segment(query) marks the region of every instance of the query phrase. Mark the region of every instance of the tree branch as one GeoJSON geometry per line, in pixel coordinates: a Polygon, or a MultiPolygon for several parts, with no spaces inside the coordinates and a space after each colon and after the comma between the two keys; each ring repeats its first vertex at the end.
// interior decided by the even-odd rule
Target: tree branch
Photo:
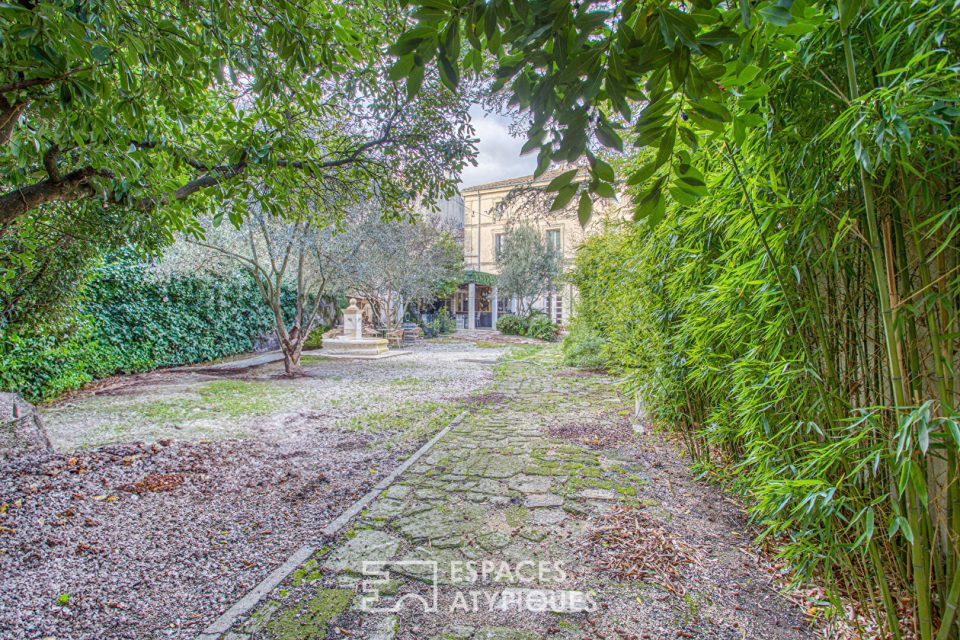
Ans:
{"type": "Polygon", "coordinates": [[[38,86],[44,86],[57,83],[65,79],[66,75],[47,78],[33,78],[0,86],[0,93],[9,93],[26,89],[38,86]]]}
{"type": "Polygon", "coordinates": [[[94,176],[113,177],[112,173],[90,167],[86,167],[70,173],[57,180],[50,178],[26,187],[16,189],[0,196],[0,224],[5,224],[48,202],[67,202],[79,200],[92,196],[95,192],[89,180],[94,176]]]}
{"type": "Polygon", "coordinates": [[[48,174],[50,180],[59,183],[62,179],[57,163],[60,150],[59,146],[55,144],[44,153],[43,160],[44,167],[48,174]]]}
{"type": "MultiPolygon", "coordinates": [[[[51,163],[45,154],[44,165],[48,173],[53,169],[50,179],[3,194],[0,198],[0,224],[5,224],[48,202],[59,201],[77,201],[95,194],[88,180],[91,176],[114,177],[111,172],[87,167],[73,172],[60,179],[54,178],[54,174],[59,175],[55,162],[51,163]]],[[[173,201],[182,201],[201,190],[216,186],[242,174],[249,166],[245,153],[236,164],[211,168],[209,172],[188,182],[171,193],[160,197],[145,197],[139,203],[140,209],[147,209],[173,201]]],[[[314,176],[317,169],[335,168],[358,161],[363,153],[374,147],[397,142],[396,138],[391,137],[391,122],[387,122],[382,136],[357,146],[347,155],[338,159],[313,163],[309,162],[281,160],[277,162],[277,166],[301,169],[314,176]]],[[[10,116],[10,109],[19,109],[16,104],[12,108],[0,94],[0,141],[9,134],[4,118],[15,120],[17,113],[10,116]]]]}
{"type": "Polygon", "coordinates": [[[14,127],[20,115],[27,105],[27,101],[11,103],[0,93],[0,145],[6,145],[10,141],[14,127]]]}

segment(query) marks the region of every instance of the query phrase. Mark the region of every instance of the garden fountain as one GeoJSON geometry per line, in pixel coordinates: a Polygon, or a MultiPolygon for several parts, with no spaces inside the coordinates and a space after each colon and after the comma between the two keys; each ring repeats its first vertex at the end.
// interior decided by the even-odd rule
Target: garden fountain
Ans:
{"type": "Polygon", "coordinates": [[[357,304],[357,300],[351,297],[349,306],[343,311],[343,324],[342,331],[334,337],[324,339],[322,349],[324,355],[358,357],[373,357],[386,355],[388,348],[388,339],[363,336],[363,324],[362,313],[357,304]]]}

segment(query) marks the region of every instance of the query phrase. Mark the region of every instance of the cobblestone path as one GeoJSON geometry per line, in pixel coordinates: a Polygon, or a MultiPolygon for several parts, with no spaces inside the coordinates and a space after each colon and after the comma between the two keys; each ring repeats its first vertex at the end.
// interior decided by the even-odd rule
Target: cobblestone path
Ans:
{"type": "MultiPolygon", "coordinates": [[[[652,435],[634,436],[629,408],[617,394],[610,378],[561,367],[556,347],[518,347],[497,367],[496,382],[473,398],[467,416],[366,509],[338,539],[330,541],[225,636],[231,640],[362,638],[370,640],[473,640],[731,638],[814,638],[800,611],[771,588],[769,568],[748,551],[749,537],[740,511],[714,488],[692,481],[676,447],[652,435]],[[686,557],[668,582],[648,573],[641,579],[607,572],[602,563],[616,550],[604,547],[618,528],[607,519],[622,513],[641,513],[686,557]]],[[[667,555],[652,562],[670,572],[677,558],[667,555]]]]}

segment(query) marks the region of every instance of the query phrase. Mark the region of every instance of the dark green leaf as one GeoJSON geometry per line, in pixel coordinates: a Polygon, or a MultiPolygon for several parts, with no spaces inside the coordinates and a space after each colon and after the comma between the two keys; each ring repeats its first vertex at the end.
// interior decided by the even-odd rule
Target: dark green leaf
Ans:
{"type": "Polygon", "coordinates": [[[607,125],[601,125],[596,130],[596,135],[599,141],[606,147],[615,149],[619,151],[623,151],[623,142],[621,138],[611,126],[607,125]]]}
{"type": "Polygon", "coordinates": [[[659,143],[659,147],[655,163],[657,167],[664,165],[670,158],[673,152],[676,138],[677,130],[676,126],[672,126],[667,129],[659,143]]]}
{"type": "Polygon", "coordinates": [[[578,188],[578,183],[572,183],[561,188],[558,193],[551,206],[551,211],[555,211],[566,207],[570,202],[576,193],[578,188]]]}
{"type": "Polygon", "coordinates": [[[558,191],[570,184],[572,180],[576,177],[579,169],[572,169],[560,174],[551,180],[545,190],[550,192],[554,191],[558,191]]]}
{"type": "Polygon", "coordinates": [[[388,75],[388,78],[393,81],[397,81],[408,76],[414,65],[415,60],[413,54],[407,54],[399,58],[391,68],[388,75]]]}
{"type": "Polygon", "coordinates": [[[592,209],[592,201],[588,193],[585,191],[581,194],[578,206],[578,219],[582,227],[585,227],[591,217],[592,209]]]}

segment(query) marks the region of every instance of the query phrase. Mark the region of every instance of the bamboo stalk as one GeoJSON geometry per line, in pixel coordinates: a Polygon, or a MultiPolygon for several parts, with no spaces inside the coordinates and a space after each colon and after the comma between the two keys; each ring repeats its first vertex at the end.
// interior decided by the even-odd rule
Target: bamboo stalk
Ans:
{"type": "MultiPolygon", "coordinates": [[[[897,325],[890,284],[892,259],[890,243],[881,238],[872,180],[862,163],[857,161],[867,228],[868,247],[874,274],[874,283],[877,290],[886,347],[886,357],[891,379],[891,387],[895,402],[894,415],[898,416],[907,403],[901,362],[902,346],[897,334],[897,325]]],[[[913,572],[916,618],[922,640],[932,640],[931,602],[927,569],[924,557],[926,540],[919,521],[918,500],[913,494],[913,489],[909,487],[906,503],[907,517],[914,534],[914,542],[910,545],[913,572]]],[[[843,35],[843,46],[851,100],[859,100],[859,91],[851,36],[848,29],[843,35]]]]}

